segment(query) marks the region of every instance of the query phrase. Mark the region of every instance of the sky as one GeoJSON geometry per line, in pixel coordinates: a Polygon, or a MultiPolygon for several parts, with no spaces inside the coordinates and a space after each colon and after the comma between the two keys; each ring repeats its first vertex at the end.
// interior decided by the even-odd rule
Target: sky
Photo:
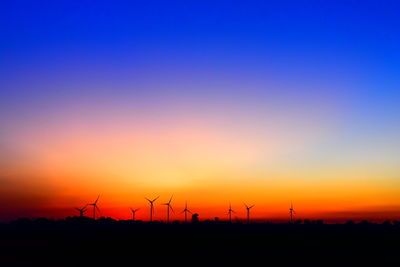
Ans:
{"type": "Polygon", "coordinates": [[[252,219],[288,221],[290,203],[293,202],[297,218],[324,219],[328,221],[400,219],[400,28],[400,3],[396,1],[76,1],[15,1],[1,2],[0,20],[0,220],[41,217],[56,218],[78,215],[74,208],[94,201],[99,194],[100,216],[127,219],[131,216],[129,207],[140,208],[136,219],[148,220],[149,212],[145,198],[160,197],[155,206],[155,219],[165,220],[165,206],[160,205],[174,195],[172,219],[184,219],[180,213],[186,200],[191,211],[199,213],[201,219],[218,217],[226,219],[230,201],[239,221],[246,217],[243,203],[254,204],[252,219]]]}

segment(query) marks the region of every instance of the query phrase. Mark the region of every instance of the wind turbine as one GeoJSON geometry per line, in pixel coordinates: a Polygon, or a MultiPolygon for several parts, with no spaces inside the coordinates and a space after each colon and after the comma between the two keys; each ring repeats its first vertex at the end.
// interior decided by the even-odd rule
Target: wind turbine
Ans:
{"type": "Polygon", "coordinates": [[[160,204],[163,205],[167,206],[167,223],[169,223],[170,215],[170,209],[173,213],[174,212],[172,207],[171,204],[171,203],[173,196],[171,196],[170,200],[166,203],[160,204]]]}
{"type": "Polygon", "coordinates": [[[83,217],[84,215],[84,213],[87,209],[87,205],[83,206],[85,207],[79,208],[75,208],[78,212],[79,210],[80,217],[83,217]]]}
{"type": "Polygon", "coordinates": [[[97,203],[99,199],[99,195],[100,196],[99,194],[95,202],[93,203],[86,204],[89,205],[93,206],[93,218],[95,221],[96,217],[96,210],[100,211],[100,210],[97,205],[97,203]]]}
{"type": "Polygon", "coordinates": [[[247,224],[251,223],[250,222],[250,209],[254,207],[254,205],[250,206],[249,206],[244,203],[245,206],[247,211],[247,224]]]}
{"type": "Polygon", "coordinates": [[[184,213],[185,215],[184,214],[185,218],[185,223],[187,223],[187,213],[189,212],[191,215],[192,213],[187,207],[187,200],[185,203],[185,209],[180,213],[184,213]]]}
{"type": "Polygon", "coordinates": [[[138,210],[141,210],[139,208],[137,209],[130,208],[130,209],[132,213],[132,221],[135,221],[135,215],[138,210]]]}
{"type": "Polygon", "coordinates": [[[293,221],[293,214],[295,214],[295,210],[294,212],[292,201],[291,204],[289,211],[290,213],[290,222],[292,225],[293,221]]]}
{"type": "Polygon", "coordinates": [[[145,198],[148,202],[149,200],[150,206],[150,222],[152,222],[154,210],[154,205],[153,205],[155,201],[159,198],[159,196],[155,198],[156,199],[151,200],[147,198],[145,198]]]}
{"type": "Polygon", "coordinates": [[[229,204],[229,208],[228,212],[229,218],[229,222],[232,223],[232,213],[236,213],[233,209],[232,211],[231,204],[230,202],[229,204]]]}

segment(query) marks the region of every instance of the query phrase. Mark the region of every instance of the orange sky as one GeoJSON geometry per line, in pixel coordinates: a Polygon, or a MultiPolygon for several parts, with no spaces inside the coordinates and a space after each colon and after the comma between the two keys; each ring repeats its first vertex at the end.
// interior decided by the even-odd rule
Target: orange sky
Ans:
{"type": "MultiPolygon", "coordinates": [[[[294,203],[298,218],[347,219],[400,219],[400,62],[398,13],[395,4],[383,4],[378,1],[350,5],[345,1],[316,1],[306,5],[302,2],[262,1],[237,5],[216,1],[187,1],[175,4],[165,1],[156,5],[147,1],[128,1],[118,4],[113,1],[95,1],[77,5],[68,1],[51,1],[50,5],[16,4],[12,1],[3,1],[4,25],[0,53],[0,220],[40,216],[60,218],[77,214],[74,208],[94,200],[100,194],[101,215],[125,219],[130,217],[129,206],[140,207],[139,219],[149,218],[144,197],[161,196],[159,204],[174,194],[174,206],[181,211],[186,200],[202,219],[225,216],[230,200],[240,219],[245,216],[243,202],[256,205],[252,211],[252,218],[287,220],[290,201],[294,203]]],[[[155,218],[164,219],[163,207],[157,204],[155,218]]]]}
{"type": "Polygon", "coordinates": [[[55,218],[76,215],[74,208],[93,201],[100,194],[101,215],[124,219],[131,218],[129,207],[140,208],[136,219],[148,220],[149,215],[148,206],[144,197],[153,198],[160,195],[160,200],[156,202],[155,219],[165,220],[165,206],[160,206],[173,194],[173,206],[177,213],[172,215],[172,219],[183,219],[179,213],[187,200],[192,211],[199,213],[201,219],[218,217],[225,219],[229,201],[237,212],[234,217],[241,219],[245,218],[244,202],[255,205],[251,213],[253,219],[278,220],[287,220],[290,201],[294,203],[297,218],[337,220],[354,219],[399,219],[400,187],[396,178],[399,173],[394,165],[379,162],[369,165],[354,160],[350,163],[330,160],[326,161],[308,156],[309,150],[324,139],[327,133],[299,134],[292,140],[288,134],[270,134],[270,141],[256,139],[257,132],[243,132],[206,126],[200,122],[192,123],[170,123],[166,125],[149,124],[146,129],[139,131],[121,123],[118,128],[111,128],[107,125],[90,125],[90,135],[85,127],[59,125],[52,130],[29,132],[29,136],[22,135],[19,140],[30,139],[24,145],[26,156],[19,161],[11,158],[2,166],[4,177],[1,191],[3,219],[23,216],[34,217],[43,216],[55,218]]]}

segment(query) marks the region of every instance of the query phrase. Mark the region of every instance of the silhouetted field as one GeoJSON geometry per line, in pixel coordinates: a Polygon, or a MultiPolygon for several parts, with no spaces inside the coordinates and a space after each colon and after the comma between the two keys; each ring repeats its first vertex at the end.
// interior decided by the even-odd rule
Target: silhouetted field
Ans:
{"type": "Polygon", "coordinates": [[[320,223],[300,224],[231,224],[224,222],[204,222],[192,224],[173,223],[169,224],[125,221],[115,221],[111,219],[103,219],[95,221],[85,218],[71,218],[67,220],[53,221],[43,219],[33,221],[21,220],[8,224],[0,224],[1,244],[1,266],[156,266],[226,266],[230,265],[259,266],[397,266],[400,261],[400,224],[324,224],[320,223]]]}

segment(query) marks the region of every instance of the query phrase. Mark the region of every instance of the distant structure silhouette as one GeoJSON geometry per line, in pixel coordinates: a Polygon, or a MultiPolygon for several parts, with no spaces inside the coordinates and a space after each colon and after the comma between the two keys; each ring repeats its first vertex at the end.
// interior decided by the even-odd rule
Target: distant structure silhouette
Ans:
{"type": "Polygon", "coordinates": [[[135,221],[135,216],[136,212],[140,210],[139,208],[137,209],[130,208],[130,209],[132,213],[132,221],[135,221]]]}
{"type": "Polygon", "coordinates": [[[290,222],[292,225],[293,221],[293,214],[295,214],[295,212],[293,208],[293,204],[291,201],[291,205],[289,210],[290,214],[290,222]]]}
{"type": "Polygon", "coordinates": [[[187,200],[185,203],[185,208],[181,213],[181,214],[184,213],[184,222],[187,223],[187,213],[193,214],[192,213],[187,207],[187,200]]]}
{"type": "Polygon", "coordinates": [[[192,223],[199,223],[199,214],[195,213],[196,214],[192,214],[192,223]]]}
{"type": "Polygon", "coordinates": [[[147,198],[145,198],[148,202],[149,200],[150,206],[150,222],[154,221],[153,220],[154,208],[154,203],[159,197],[159,196],[155,198],[156,199],[151,200],[147,198]]]}
{"type": "Polygon", "coordinates": [[[97,205],[97,203],[99,199],[99,196],[101,195],[99,195],[94,203],[90,203],[86,205],[90,205],[93,206],[93,219],[96,220],[96,211],[97,209],[100,213],[100,210],[97,205]]]}
{"type": "Polygon", "coordinates": [[[170,200],[167,202],[160,205],[163,205],[167,206],[167,223],[169,223],[170,219],[170,209],[173,213],[174,212],[173,207],[172,209],[171,203],[173,196],[171,196],[170,200]]]}
{"type": "Polygon", "coordinates": [[[229,208],[228,212],[229,218],[229,222],[232,223],[232,213],[237,213],[232,209],[231,204],[230,202],[229,204],[229,208]]]}
{"type": "Polygon", "coordinates": [[[254,207],[254,205],[250,206],[249,206],[244,203],[245,206],[247,211],[247,224],[251,223],[250,222],[250,209],[254,207]]]}
{"type": "Polygon", "coordinates": [[[87,205],[83,206],[85,207],[79,208],[75,208],[78,212],[79,210],[79,215],[80,213],[79,217],[84,217],[84,212],[87,211],[87,205]]]}

